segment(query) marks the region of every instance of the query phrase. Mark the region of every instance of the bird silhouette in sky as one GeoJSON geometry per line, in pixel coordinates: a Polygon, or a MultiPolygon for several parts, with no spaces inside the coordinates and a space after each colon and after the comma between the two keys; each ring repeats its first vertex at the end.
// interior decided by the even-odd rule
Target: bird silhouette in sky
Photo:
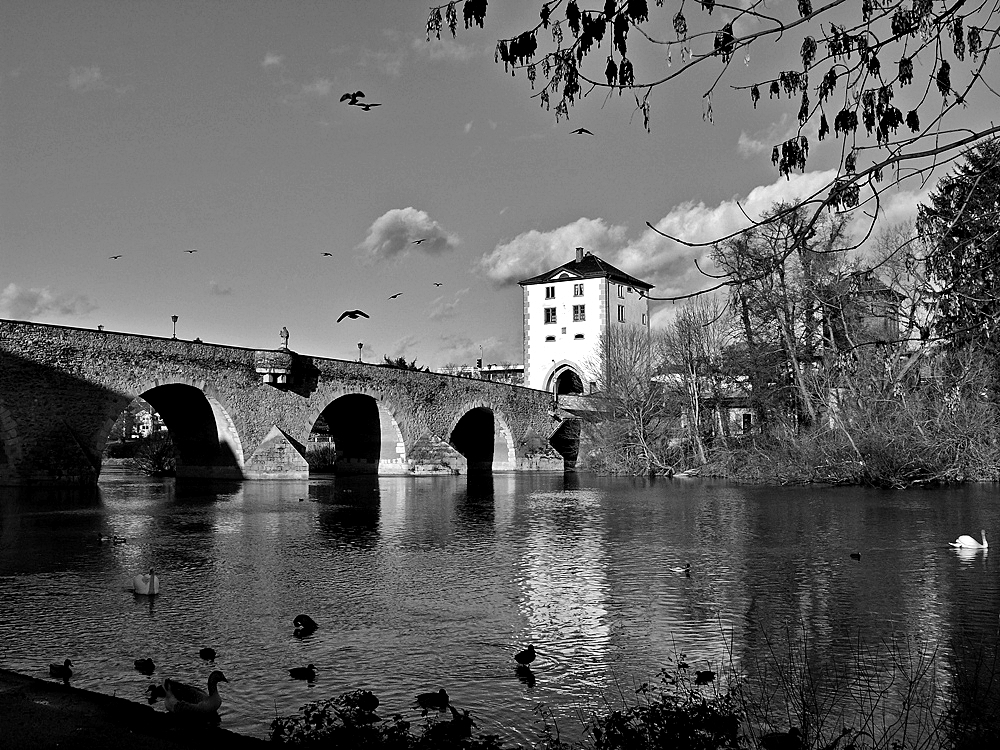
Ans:
{"type": "Polygon", "coordinates": [[[365,96],[364,92],[360,91],[344,93],[340,99],[341,102],[346,101],[351,105],[358,105],[358,99],[366,97],[365,96]]]}
{"type": "Polygon", "coordinates": [[[442,282],[434,282],[434,286],[438,287],[442,286],[442,282]]]}
{"type": "Polygon", "coordinates": [[[581,134],[594,135],[592,132],[585,128],[581,127],[571,132],[574,134],[581,134]]]}
{"type": "Polygon", "coordinates": [[[337,321],[338,323],[347,318],[355,319],[361,317],[367,318],[371,317],[361,310],[357,309],[345,311],[341,314],[337,321]]]}
{"type": "Polygon", "coordinates": [[[184,251],[185,253],[192,254],[198,252],[198,250],[196,249],[189,249],[184,251]]]}
{"type": "Polygon", "coordinates": [[[123,256],[120,254],[116,255],[109,256],[109,259],[116,260],[121,258],[123,256]]]}
{"type": "Polygon", "coordinates": [[[323,251],[322,256],[333,257],[333,254],[329,252],[324,252],[323,251]]]}
{"type": "Polygon", "coordinates": [[[387,298],[390,300],[398,298],[403,293],[397,293],[395,294],[394,294],[387,298]]]}
{"type": "Polygon", "coordinates": [[[370,111],[372,107],[382,106],[380,103],[357,103],[351,102],[360,108],[364,111],[370,111]]]}
{"type": "Polygon", "coordinates": [[[413,240],[412,243],[418,245],[426,241],[427,241],[428,238],[421,238],[419,239],[413,240]]]}

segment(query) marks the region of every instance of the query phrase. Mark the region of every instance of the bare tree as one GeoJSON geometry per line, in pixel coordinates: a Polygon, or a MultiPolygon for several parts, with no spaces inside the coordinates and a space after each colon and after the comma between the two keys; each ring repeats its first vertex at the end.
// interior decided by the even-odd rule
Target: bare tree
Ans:
{"type": "Polygon", "coordinates": [[[643,326],[615,325],[602,332],[595,360],[585,364],[598,384],[599,394],[596,399],[599,405],[595,424],[591,424],[591,439],[604,454],[607,467],[612,471],[633,474],[673,473],[674,465],[668,458],[670,451],[670,423],[674,420],[673,411],[665,404],[662,384],[654,378],[659,369],[653,355],[663,348],[654,343],[663,333],[655,331],[651,333],[643,326]]]}
{"type": "Polygon", "coordinates": [[[730,303],[740,322],[746,348],[772,352],[768,358],[779,370],[756,374],[754,388],[761,392],[772,386],[782,389],[787,376],[799,420],[806,427],[817,420],[817,406],[809,380],[821,357],[824,344],[824,298],[833,278],[843,275],[846,255],[845,222],[843,217],[824,216],[815,224],[801,207],[776,205],[768,215],[777,217],[741,235],[716,245],[713,256],[718,266],[731,276],[740,278],[743,282],[730,288],[730,303]]]}
{"type": "Polygon", "coordinates": [[[726,398],[733,395],[735,385],[726,375],[724,361],[726,349],[732,345],[733,326],[725,305],[715,297],[694,299],[682,306],[674,320],[655,341],[659,352],[654,355],[660,363],[660,377],[664,387],[667,403],[682,404],[686,417],[681,424],[686,442],[693,447],[697,463],[702,466],[709,461],[704,438],[705,433],[715,433],[724,443],[729,434],[728,418],[723,407],[726,398]]]}

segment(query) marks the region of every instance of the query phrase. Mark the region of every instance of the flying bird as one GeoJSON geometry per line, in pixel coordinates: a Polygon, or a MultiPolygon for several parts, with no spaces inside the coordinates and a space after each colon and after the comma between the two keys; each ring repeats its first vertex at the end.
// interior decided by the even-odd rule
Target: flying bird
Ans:
{"type": "Polygon", "coordinates": [[[595,135],[591,131],[582,127],[570,132],[573,134],[580,134],[595,135]]]}
{"type": "Polygon", "coordinates": [[[350,102],[364,111],[369,111],[373,107],[381,106],[380,103],[360,103],[350,102]]]}
{"type": "Polygon", "coordinates": [[[324,252],[323,251],[322,256],[333,257],[333,254],[329,252],[324,252]]]}
{"type": "Polygon", "coordinates": [[[396,293],[387,298],[388,299],[390,300],[398,298],[403,293],[396,293]]]}
{"type": "Polygon", "coordinates": [[[185,253],[192,254],[198,252],[198,250],[196,249],[189,249],[184,251],[185,253]]]}
{"type": "Polygon", "coordinates": [[[118,259],[119,259],[123,256],[120,254],[116,255],[109,256],[109,259],[115,260],[118,259]]]}
{"type": "Polygon", "coordinates": [[[345,311],[341,314],[337,321],[338,323],[347,318],[355,319],[359,317],[369,318],[371,317],[361,310],[357,309],[345,311]]]}
{"type": "Polygon", "coordinates": [[[343,94],[339,101],[348,101],[352,105],[358,104],[358,99],[366,97],[365,95],[361,90],[354,92],[350,92],[343,94]]]}
{"type": "Polygon", "coordinates": [[[443,285],[442,282],[434,282],[434,286],[439,287],[443,285]]]}
{"type": "Polygon", "coordinates": [[[418,245],[426,241],[427,241],[428,238],[421,238],[412,241],[412,244],[416,244],[418,245]]]}

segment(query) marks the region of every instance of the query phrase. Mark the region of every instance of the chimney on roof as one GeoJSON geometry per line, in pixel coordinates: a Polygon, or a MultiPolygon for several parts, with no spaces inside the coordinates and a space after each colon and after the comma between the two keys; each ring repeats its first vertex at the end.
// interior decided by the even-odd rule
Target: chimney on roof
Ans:
{"type": "Polygon", "coordinates": [[[584,247],[576,247],[576,263],[582,262],[584,256],[584,247]]]}

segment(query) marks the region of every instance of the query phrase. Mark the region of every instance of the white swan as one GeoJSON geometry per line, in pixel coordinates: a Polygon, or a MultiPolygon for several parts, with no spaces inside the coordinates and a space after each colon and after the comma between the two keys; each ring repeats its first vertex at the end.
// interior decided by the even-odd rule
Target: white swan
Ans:
{"type": "Polygon", "coordinates": [[[164,703],[167,712],[192,715],[210,715],[216,713],[221,705],[222,700],[217,687],[220,681],[229,682],[221,671],[217,670],[211,673],[208,678],[208,692],[169,678],[163,679],[164,703]]]}
{"type": "Polygon", "coordinates": [[[986,538],[985,530],[981,530],[982,539],[981,543],[968,535],[962,535],[954,542],[949,542],[950,546],[957,548],[975,548],[988,549],[988,542],[986,538]]]}
{"type": "Polygon", "coordinates": [[[153,568],[150,568],[149,573],[136,575],[133,579],[133,589],[135,594],[152,596],[159,594],[159,578],[154,573],[153,568]]]}

